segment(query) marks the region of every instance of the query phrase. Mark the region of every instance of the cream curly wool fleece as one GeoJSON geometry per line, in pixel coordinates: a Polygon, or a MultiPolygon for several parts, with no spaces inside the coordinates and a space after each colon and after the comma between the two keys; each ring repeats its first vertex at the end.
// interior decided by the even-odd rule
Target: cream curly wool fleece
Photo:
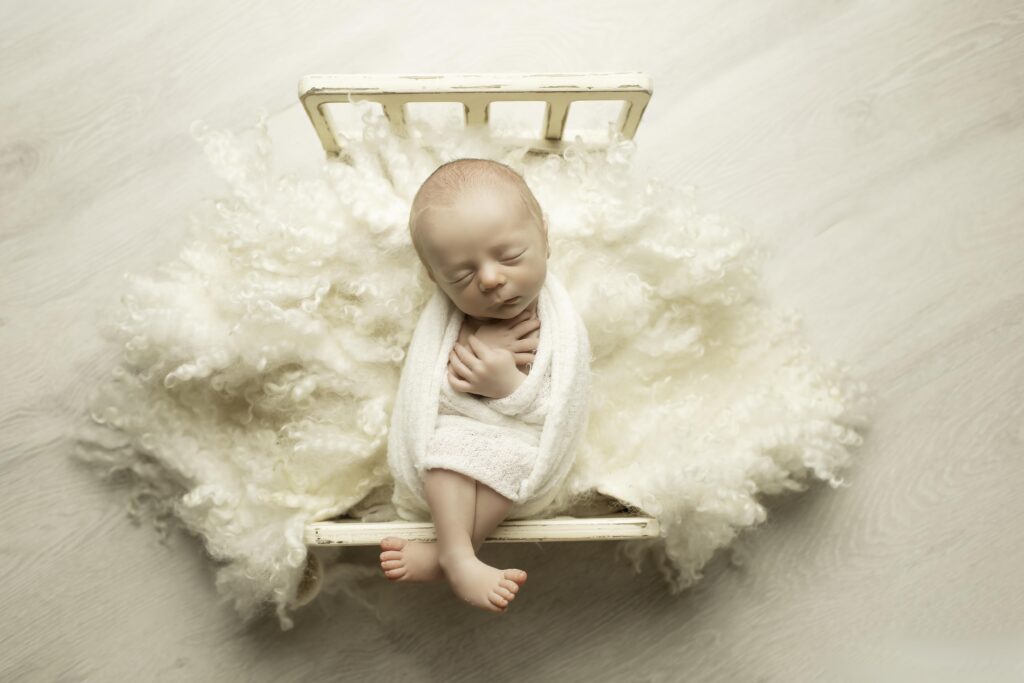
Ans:
{"type": "Polygon", "coordinates": [[[286,176],[275,170],[265,117],[241,135],[195,126],[194,133],[229,192],[198,207],[179,257],[156,272],[131,275],[102,318],[109,338],[123,349],[121,361],[90,401],[75,453],[106,471],[133,475],[132,511],[152,511],[158,524],[176,520],[201,539],[218,566],[216,588],[248,620],[273,605],[282,628],[292,627],[288,606],[302,577],[307,553],[303,538],[305,524],[347,512],[373,519],[398,518],[388,501],[393,480],[386,460],[389,419],[415,323],[434,290],[409,241],[407,222],[411,200],[422,181],[442,162],[461,157],[493,158],[521,171],[547,215],[552,254],[548,268],[558,273],[588,331],[593,353],[590,419],[571,469],[543,514],[558,514],[585,492],[641,509],[659,519],[664,537],[620,544],[638,571],[649,554],[674,592],[693,584],[714,552],[766,518],[758,496],[804,489],[812,476],[836,485],[867,422],[870,393],[840,364],[815,358],[801,339],[798,316],[770,308],[757,282],[760,252],[745,233],[698,209],[692,186],[673,186],[649,177],[633,163],[634,142],[619,139],[599,153],[571,145],[562,155],[537,157],[476,131],[411,123],[407,137],[395,136],[372,104],[358,103],[366,125],[360,137],[344,142],[345,155],[286,176]]]}
{"type": "Polygon", "coordinates": [[[405,519],[431,519],[423,487],[425,469],[436,466],[461,472],[487,485],[514,501],[507,517],[529,517],[548,506],[567,475],[587,422],[590,393],[590,349],[586,329],[558,277],[549,270],[539,295],[537,312],[541,323],[537,352],[530,373],[514,393],[501,399],[478,398],[451,390],[445,372],[452,347],[457,338],[465,316],[438,287],[417,323],[401,375],[389,432],[388,461],[395,479],[393,501],[398,514],[405,519]]]}

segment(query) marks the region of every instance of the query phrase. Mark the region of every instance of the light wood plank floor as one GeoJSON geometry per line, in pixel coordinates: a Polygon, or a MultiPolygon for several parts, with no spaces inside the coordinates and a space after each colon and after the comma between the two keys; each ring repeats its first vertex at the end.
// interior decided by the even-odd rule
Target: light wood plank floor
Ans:
{"type": "MultiPolygon", "coordinates": [[[[0,679],[14,681],[781,681],[884,680],[967,680],[966,671],[988,671],[976,681],[1024,678],[1024,353],[1024,7],[1014,1],[952,2],[589,2],[95,2],[19,3],[6,1],[0,33],[0,342],[2,365],[0,679]],[[211,567],[194,539],[178,535],[168,547],[124,517],[121,493],[69,459],[68,432],[93,384],[108,372],[117,354],[95,332],[95,310],[118,296],[122,272],[147,270],[177,252],[191,207],[222,189],[187,130],[197,117],[216,127],[247,127],[264,107],[278,124],[300,120],[295,85],[302,74],[320,72],[610,71],[634,69],[652,74],[656,92],[638,134],[639,160],[655,176],[699,187],[702,204],[766,239],[774,249],[764,284],[778,304],[804,312],[808,337],[820,354],[844,360],[883,396],[875,425],[841,491],[820,486],[801,496],[770,503],[769,521],[740,544],[741,568],[717,558],[698,587],[673,599],[653,570],[637,577],[602,543],[487,546],[485,558],[530,569],[529,585],[504,618],[469,610],[440,586],[393,586],[374,573],[375,551],[358,555],[369,569],[358,596],[326,595],[297,615],[297,628],[282,634],[273,618],[244,630],[229,606],[216,606],[211,567]]],[[[321,162],[311,127],[284,154],[295,165],[321,162]]]]}

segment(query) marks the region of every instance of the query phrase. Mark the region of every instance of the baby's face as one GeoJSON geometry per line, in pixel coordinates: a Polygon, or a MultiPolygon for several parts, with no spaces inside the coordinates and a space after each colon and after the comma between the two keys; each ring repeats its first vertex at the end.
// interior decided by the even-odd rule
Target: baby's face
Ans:
{"type": "Polygon", "coordinates": [[[547,260],[550,254],[546,231],[530,214],[516,192],[489,188],[478,188],[461,195],[451,207],[429,207],[417,227],[421,232],[421,246],[431,279],[437,283],[454,304],[468,316],[484,322],[500,319],[511,319],[527,308],[533,309],[546,276],[547,260]]]}

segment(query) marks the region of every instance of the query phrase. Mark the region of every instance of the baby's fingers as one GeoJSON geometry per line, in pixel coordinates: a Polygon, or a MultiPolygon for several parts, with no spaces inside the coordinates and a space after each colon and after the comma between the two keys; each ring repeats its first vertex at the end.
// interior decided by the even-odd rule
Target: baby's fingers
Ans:
{"type": "Polygon", "coordinates": [[[455,342],[453,347],[453,351],[466,367],[475,369],[480,364],[480,354],[476,352],[468,346],[455,342]]]}
{"type": "Polygon", "coordinates": [[[473,334],[470,334],[468,338],[469,344],[469,351],[478,359],[485,359],[492,348],[473,334]]]}
{"type": "Polygon", "coordinates": [[[472,371],[462,360],[459,355],[458,356],[454,350],[453,351],[449,358],[450,363],[457,373],[463,377],[472,377],[472,371]]]}
{"type": "Polygon", "coordinates": [[[539,328],[541,323],[538,318],[525,320],[517,324],[512,328],[512,332],[518,337],[520,337],[527,333],[539,328]]]}
{"type": "Polygon", "coordinates": [[[468,393],[472,387],[470,383],[455,376],[449,368],[448,375],[449,382],[452,387],[464,393],[468,393]]]}
{"type": "Polygon", "coordinates": [[[514,354],[515,358],[516,365],[523,365],[529,363],[533,363],[535,360],[535,354],[526,352],[522,353],[518,353],[514,354]]]}
{"type": "Polygon", "coordinates": [[[526,338],[517,340],[511,344],[510,348],[513,352],[530,351],[536,351],[539,344],[539,339],[535,337],[533,338],[526,338]]]}

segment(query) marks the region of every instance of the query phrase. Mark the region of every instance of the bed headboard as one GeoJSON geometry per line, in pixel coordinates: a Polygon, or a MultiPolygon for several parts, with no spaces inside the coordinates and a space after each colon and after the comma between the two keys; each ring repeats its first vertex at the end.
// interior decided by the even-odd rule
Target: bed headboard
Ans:
{"type": "Polygon", "coordinates": [[[633,139],[653,90],[651,78],[643,72],[519,74],[515,73],[455,74],[314,74],[301,77],[297,92],[327,155],[336,157],[342,150],[324,105],[367,100],[381,104],[384,114],[396,130],[403,131],[407,118],[406,104],[420,102],[455,102],[463,104],[463,118],[466,125],[488,125],[491,102],[524,101],[541,101],[546,103],[543,123],[536,136],[517,138],[517,142],[529,142],[532,151],[539,153],[558,153],[567,145],[562,138],[572,102],[610,100],[623,102],[613,129],[628,139],[633,139]]]}

